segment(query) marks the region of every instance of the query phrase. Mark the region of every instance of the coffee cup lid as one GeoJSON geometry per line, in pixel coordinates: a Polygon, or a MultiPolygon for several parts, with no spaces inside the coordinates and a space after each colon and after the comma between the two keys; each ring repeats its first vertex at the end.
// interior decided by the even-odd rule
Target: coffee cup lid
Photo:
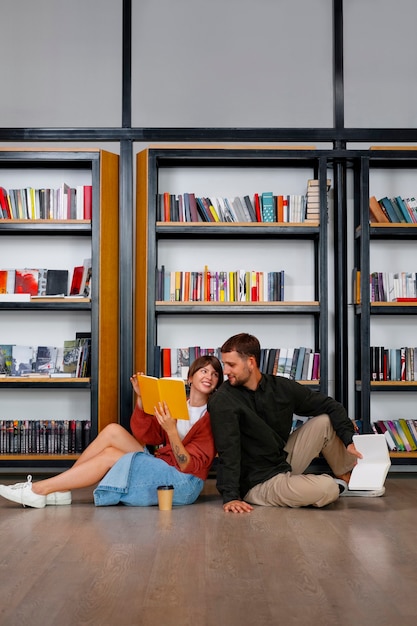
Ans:
{"type": "Polygon", "coordinates": [[[161,485],[156,488],[159,490],[169,490],[174,489],[174,486],[172,485],[161,485]]]}

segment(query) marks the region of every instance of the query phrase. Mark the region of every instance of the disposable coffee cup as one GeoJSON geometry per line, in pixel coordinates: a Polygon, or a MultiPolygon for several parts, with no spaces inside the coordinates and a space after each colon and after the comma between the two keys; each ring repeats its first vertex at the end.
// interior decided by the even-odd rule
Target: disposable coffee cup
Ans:
{"type": "Polygon", "coordinates": [[[171,510],[172,508],[173,497],[174,489],[173,485],[162,485],[157,487],[158,498],[158,502],[159,510],[171,510]]]}

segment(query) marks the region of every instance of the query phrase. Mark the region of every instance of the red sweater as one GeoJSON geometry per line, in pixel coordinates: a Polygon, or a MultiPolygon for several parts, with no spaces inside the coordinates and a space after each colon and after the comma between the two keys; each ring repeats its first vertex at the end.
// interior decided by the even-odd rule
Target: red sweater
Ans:
{"type": "Polygon", "coordinates": [[[193,475],[205,481],[216,454],[209,416],[207,411],[190,430],[184,438],[182,442],[190,456],[190,460],[184,471],[180,469],[173,452],[166,432],[159,424],[154,416],[146,413],[136,405],[130,423],[132,433],[137,440],[144,444],[156,446],[161,446],[155,451],[155,456],[163,460],[170,465],[185,473],[193,475]]]}

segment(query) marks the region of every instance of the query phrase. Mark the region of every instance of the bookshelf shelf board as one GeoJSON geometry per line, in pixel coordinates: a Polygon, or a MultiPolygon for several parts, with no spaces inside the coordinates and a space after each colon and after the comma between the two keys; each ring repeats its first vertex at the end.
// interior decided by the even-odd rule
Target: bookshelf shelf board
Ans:
{"type": "Polygon", "coordinates": [[[78,454],[33,454],[35,453],[27,454],[13,454],[7,453],[5,454],[0,454],[0,461],[40,461],[69,460],[74,461],[78,459],[80,455],[78,454]]]}
{"type": "Polygon", "coordinates": [[[23,388],[49,388],[53,387],[60,388],[90,388],[91,384],[91,378],[59,377],[45,377],[41,376],[37,377],[15,377],[7,376],[0,378],[0,386],[4,387],[23,388]]]}
{"type": "Polygon", "coordinates": [[[242,238],[258,236],[275,238],[280,237],[302,239],[316,239],[319,235],[319,225],[317,221],[308,225],[304,223],[297,224],[295,223],[246,223],[219,223],[197,222],[193,223],[175,222],[156,222],[156,233],[160,238],[173,236],[174,238],[200,237],[208,235],[212,237],[242,238]]]}
{"type": "Polygon", "coordinates": [[[61,298],[63,299],[50,298],[52,299],[43,299],[19,302],[17,301],[0,301],[0,310],[13,310],[50,311],[91,311],[91,299],[76,299],[76,300],[61,298]]]}
{"type": "Polygon", "coordinates": [[[157,301],[155,304],[155,313],[211,313],[234,314],[238,312],[245,313],[255,312],[258,313],[292,313],[315,314],[320,312],[320,306],[319,302],[203,302],[171,302],[157,301]]]}
{"type": "Polygon", "coordinates": [[[417,315],[417,303],[413,302],[372,302],[370,307],[370,311],[371,315],[398,315],[400,314],[417,315]]]}
{"type": "Polygon", "coordinates": [[[410,458],[417,459],[417,451],[411,452],[390,451],[390,453],[389,454],[391,458],[399,459],[403,459],[410,458]]]}
{"type": "MultiPolygon", "coordinates": [[[[369,304],[370,306],[369,315],[417,315],[417,303],[409,302],[373,302],[369,304]]],[[[364,315],[364,307],[360,303],[355,305],[355,313],[358,315],[364,315]]]]}
{"type": "MultiPolygon", "coordinates": [[[[390,223],[369,223],[369,235],[371,239],[387,239],[385,238],[394,239],[415,239],[417,236],[417,224],[406,224],[402,223],[397,225],[390,223]]],[[[362,226],[358,226],[355,231],[355,238],[360,238],[362,235],[362,226]]]]}
{"type": "Polygon", "coordinates": [[[52,235],[69,235],[73,234],[91,236],[91,220],[12,220],[0,219],[0,232],[11,235],[15,235],[24,236],[45,234],[52,235]]]}
{"type": "MultiPolygon", "coordinates": [[[[391,391],[389,392],[402,391],[410,391],[417,392],[417,381],[372,381],[370,384],[370,391],[372,392],[391,391]]],[[[361,381],[357,379],[356,384],[356,390],[361,392],[362,388],[361,381]]]]}

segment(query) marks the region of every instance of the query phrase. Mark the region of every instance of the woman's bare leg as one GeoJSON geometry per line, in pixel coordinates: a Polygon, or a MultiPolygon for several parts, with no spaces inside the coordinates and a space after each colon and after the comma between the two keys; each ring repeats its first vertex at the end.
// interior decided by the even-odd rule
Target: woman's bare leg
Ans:
{"type": "Polygon", "coordinates": [[[111,446],[116,448],[126,453],[137,451],[143,451],[143,447],[125,428],[120,425],[115,423],[111,423],[104,428],[82,453],[75,463],[74,465],[79,465],[96,456],[105,449],[111,446]]]}
{"type": "Polygon", "coordinates": [[[47,495],[56,491],[66,491],[90,486],[94,485],[102,479],[105,475],[126,452],[113,447],[108,447],[94,457],[89,459],[80,465],[74,464],[71,468],[60,474],[31,484],[34,493],[41,495],[47,495]]]}
{"type": "Polygon", "coordinates": [[[88,446],[70,469],[50,478],[32,483],[32,491],[40,495],[45,495],[58,491],[63,491],[95,485],[123,455],[130,452],[141,452],[145,448],[121,425],[113,423],[106,426],[88,446]]]}

